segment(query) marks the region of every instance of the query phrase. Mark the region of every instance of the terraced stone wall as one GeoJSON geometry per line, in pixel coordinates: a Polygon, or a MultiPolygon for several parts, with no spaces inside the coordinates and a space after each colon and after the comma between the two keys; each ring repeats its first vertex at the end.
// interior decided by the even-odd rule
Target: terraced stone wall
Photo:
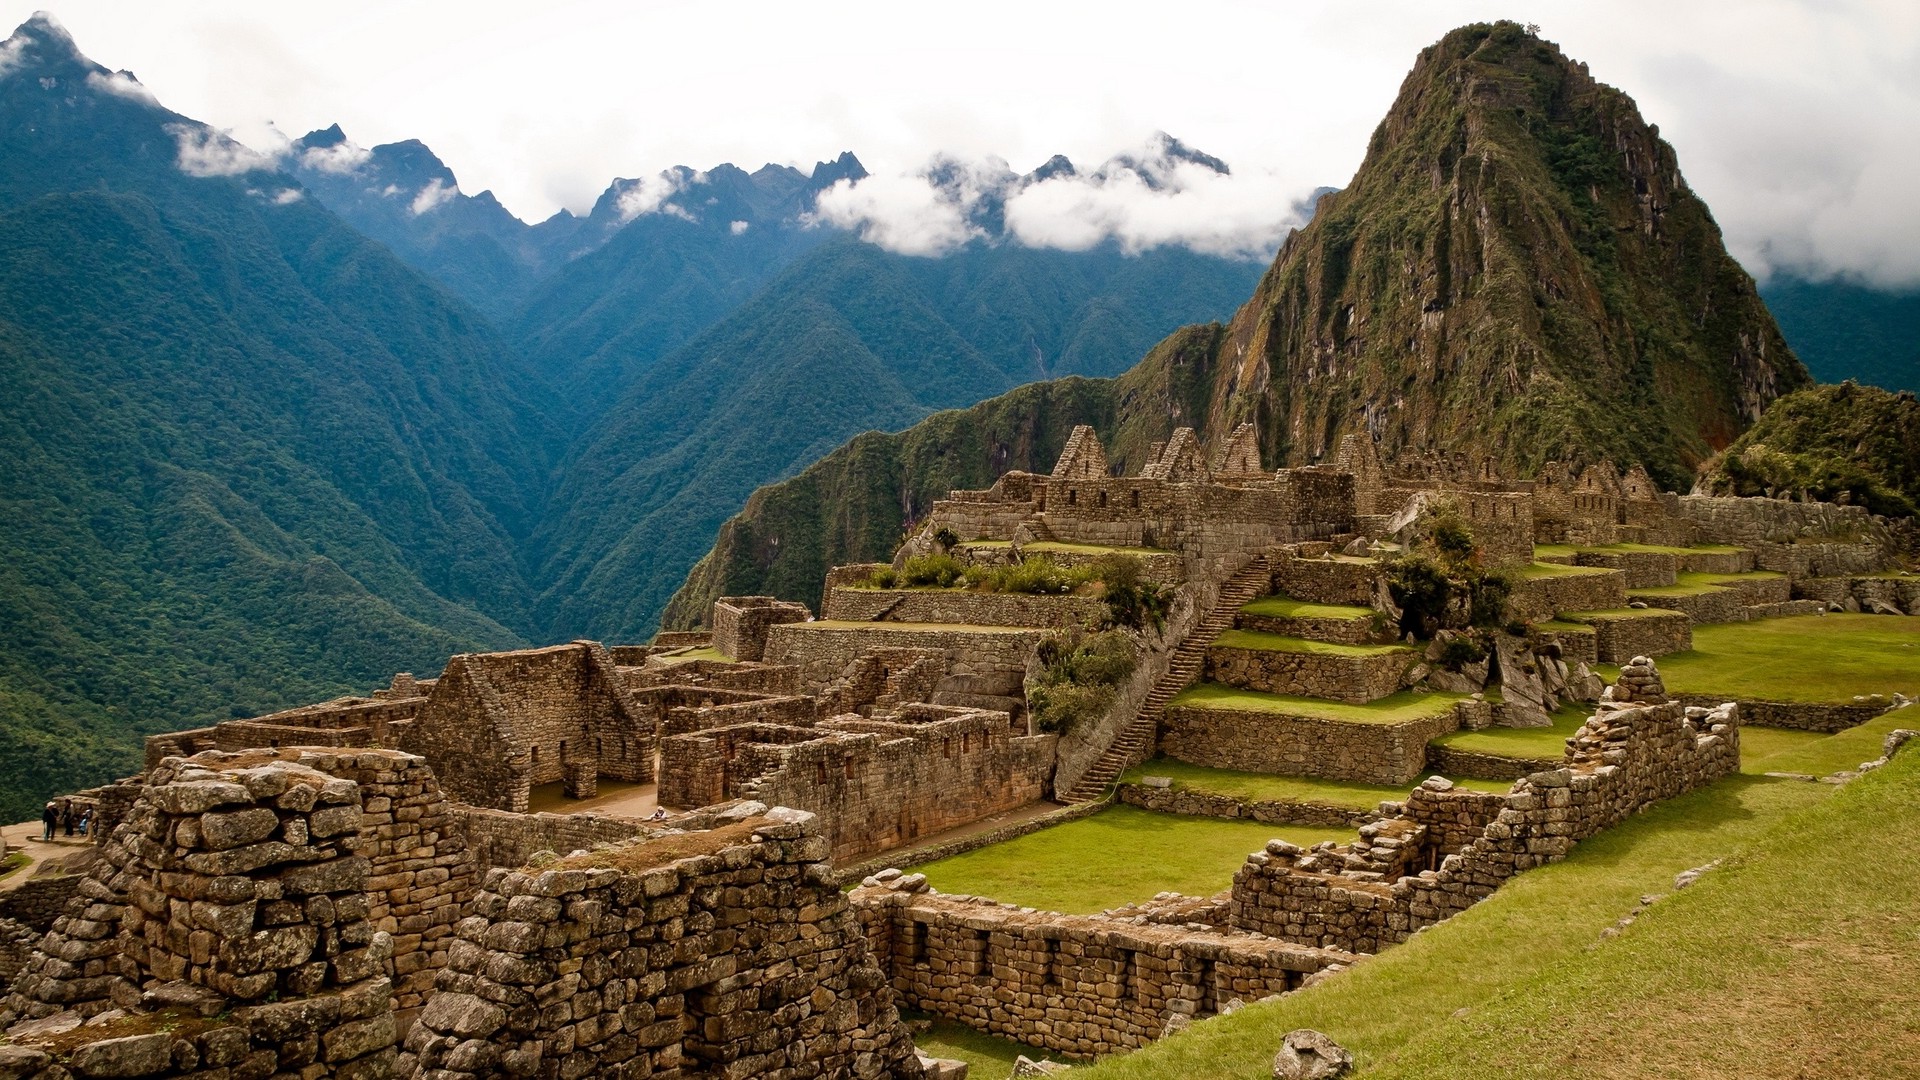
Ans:
{"type": "Polygon", "coordinates": [[[1595,630],[1597,658],[1602,663],[1623,663],[1635,656],[1657,657],[1689,649],[1692,645],[1692,621],[1683,613],[1649,609],[1635,612],[1630,615],[1582,617],[1595,630]]]}
{"type": "Polygon", "coordinates": [[[881,589],[838,586],[829,589],[823,608],[823,618],[853,621],[881,620],[910,623],[949,623],[961,625],[1058,628],[1102,624],[1110,612],[1105,602],[1097,597],[1069,595],[1055,596],[1009,593],[988,593],[962,589],[881,589]]]}
{"type": "Polygon", "coordinates": [[[1515,579],[1508,603],[1508,613],[1511,618],[1532,621],[1551,619],[1559,612],[1605,610],[1626,607],[1626,577],[1619,573],[1597,572],[1588,574],[1568,573],[1515,579]]]}
{"type": "Polygon", "coordinates": [[[1044,631],[1023,632],[1007,630],[972,632],[956,629],[904,628],[883,623],[874,623],[852,628],[823,628],[813,624],[774,626],[770,632],[767,653],[769,661],[799,666],[803,687],[816,694],[849,670],[862,656],[881,650],[896,648],[936,650],[945,657],[945,673],[959,675],[1015,675],[1024,679],[1027,660],[1044,631]]]}
{"type": "Polygon", "coordinates": [[[1213,645],[1207,651],[1205,662],[1206,678],[1214,682],[1276,694],[1322,698],[1352,703],[1367,703],[1390,695],[1411,684],[1407,677],[1420,660],[1420,654],[1410,648],[1357,654],[1254,648],[1213,645]]]}
{"type": "Polygon", "coordinates": [[[1147,1045],[1180,1023],[1214,1014],[1233,999],[1249,1002],[1298,987],[1308,975],[1354,958],[1343,952],[1242,935],[1095,916],[1073,916],[1023,910],[984,899],[928,894],[918,876],[902,877],[872,878],[850,895],[852,905],[902,1004],[1068,1057],[1083,1059],[1147,1045]]]}
{"type": "Polygon", "coordinates": [[[1052,769],[1056,736],[1015,734],[1006,713],[929,706],[909,706],[897,720],[839,716],[808,729],[752,725],[668,738],[661,798],[665,806],[697,806],[739,797],[814,812],[839,862],[852,861],[1043,799],[1052,769]]]}
{"type": "Polygon", "coordinates": [[[708,1078],[919,1080],[923,1073],[885,977],[826,861],[830,845],[807,814],[778,809],[712,832],[642,841],[538,871],[489,870],[437,992],[408,1032],[400,1065],[404,1073],[437,1080],[476,1080],[500,1076],[708,1078]]]}
{"type": "Polygon", "coordinates": [[[1304,556],[1294,551],[1278,551],[1268,556],[1272,567],[1272,592],[1298,600],[1313,603],[1371,607],[1382,581],[1382,569],[1375,560],[1304,556]]]}
{"type": "Polygon", "coordinates": [[[1427,741],[1457,729],[1459,722],[1454,712],[1394,723],[1350,722],[1264,711],[1178,705],[1168,708],[1160,732],[1160,752],[1178,760],[1211,767],[1382,784],[1404,784],[1417,778],[1427,765],[1427,741]]]}
{"type": "MultiPolygon", "coordinates": [[[[1580,841],[1645,808],[1739,771],[1739,722],[1735,705],[1710,711],[1670,703],[1603,706],[1571,740],[1564,766],[1528,775],[1513,786],[1490,823],[1456,852],[1438,859],[1439,867],[1396,878],[1347,871],[1350,855],[1367,853],[1325,844],[1307,852],[1278,840],[1250,858],[1235,875],[1230,912],[1233,927],[1305,944],[1373,953],[1480,901],[1515,873],[1562,858],[1580,841]]],[[[1443,850],[1449,836],[1444,810],[1424,808],[1401,812],[1391,833],[1404,841],[1443,850]]],[[[1464,836],[1466,823],[1486,813],[1483,797],[1454,789],[1410,797],[1412,807],[1424,800],[1458,801],[1451,838],[1464,836]]]]}

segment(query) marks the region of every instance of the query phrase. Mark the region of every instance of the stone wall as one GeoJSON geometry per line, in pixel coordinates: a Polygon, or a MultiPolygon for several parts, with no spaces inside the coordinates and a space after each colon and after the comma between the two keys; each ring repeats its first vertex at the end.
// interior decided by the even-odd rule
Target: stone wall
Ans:
{"type": "MultiPolygon", "coordinates": [[[[218,1053],[230,1063],[264,1061],[260,1077],[276,1070],[315,1078],[391,1076],[395,1033],[389,970],[393,941],[373,925],[360,784],[295,761],[212,754],[201,760],[169,760],[151,772],[148,789],[107,843],[74,904],[61,916],[16,981],[0,1019],[41,1018],[65,1011],[88,1017],[112,1008],[139,1010],[188,1004],[205,1016],[231,1013],[236,1023],[218,1053]]],[[[71,1063],[83,1075],[138,1076],[192,1074],[207,1047],[176,1053],[171,1032],[117,1039],[110,1025],[96,1042],[72,1052],[71,1063]]]]}
{"type": "Polygon", "coordinates": [[[1313,603],[1371,607],[1382,586],[1382,568],[1376,559],[1327,555],[1306,557],[1291,551],[1282,551],[1269,554],[1272,569],[1272,592],[1298,600],[1313,603]]]}
{"type": "Polygon", "coordinates": [[[1908,614],[1920,614],[1920,576],[1883,574],[1867,576],[1806,577],[1793,582],[1793,593],[1797,596],[1839,606],[1845,610],[1874,610],[1875,601],[1908,614]]]}
{"type": "Polygon", "coordinates": [[[1116,798],[1121,803],[1163,813],[1311,827],[1357,827],[1378,818],[1378,812],[1337,805],[1278,800],[1242,800],[1211,792],[1153,787],[1131,783],[1122,783],[1116,787],[1116,798]]]}
{"type": "Polygon", "coordinates": [[[85,878],[82,874],[64,873],[33,877],[6,892],[0,894],[0,918],[11,919],[45,933],[64,912],[85,878]]]}
{"type": "Polygon", "coordinates": [[[1251,1001],[1297,988],[1308,974],[1354,960],[1348,954],[1246,935],[1185,929],[1141,921],[1035,912],[982,899],[915,892],[925,884],[893,874],[885,883],[875,877],[852,893],[852,904],[904,1005],[1079,1060],[1135,1048],[1160,1038],[1174,1024],[1215,1014],[1230,1000],[1251,1001]]]}
{"type": "Polygon", "coordinates": [[[1323,698],[1352,703],[1366,703],[1386,697],[1411,684],[1408,674],[1420,662],[1420,653],[1410,648],[1384,649],[1359,653],[1336,652],[1304,648],[1297,650],[1236,647],[1216,644],[1206,650],[1205,676],[1208,680],[1242,688],[1278,694],[1323,698]]]}
{"type": "Polygon", "coordinates": [[[1630,599],[1651,607],[1677,611],[1686,614],[1694,625],[1743,621],[1748,617],[1747,605],[1735,590],[1715,588],[1705,591],[1680,594],[1666,594],[1658,590],[1631,592],[1630,599]]]}
{"type": "Polygon", "coordinates": [[[1449,834],[1432,823],[1450,818],[1459,823],[1449,837],[1455,842],[1488,810],[1479,794],[1446,789],[1446,781],[1430,781],[1432,788],[1410,796],[1409,807],[1421,800],[1459,801],[1460,807],[1409,810],[1370,829],[1392,842],[1385,855],[1379,843],[1362,841],[1343,849],[1327,843],[1308,852],[1276,840],[1235,873],[1230,914],[1234,927],[1306,944],[1374,952],[1483,899],[1514,873],[1563,858],[1575,844],[1642,809],[1739,771],[1739,725],[1734,705],[1710,713],[1673,703],[1616,705],[1608,701],[1571,740],[1564,766],[1530,775],[1516,783],[1489,824],[1454,853],[1444,854],[1449,834]],[[1383,865],[1418,867],[1437,862],[1437,867],[1397,876],[1370,869],[1383,865]]]}
{"type": "Polygon", "coordinates": [[[1673,554],[1656,551],[1583,550],[1575,553],[1575,565],[1619,570],[1624,575],[1626,589],[1640,589],[1670,586],[1675,583],[1679,560],[1673,554]]]}
{"type": "Polygon", "coordinates": [[[726,1077],[796,1080],[819,1077],[914,1078],[923,1075],[885,979],[826,861],[829,845],[807,814],[777,810],[713,832],[642,841],[533,872],[490,870],[438,989],[406,1038],[402,1069],[439,1080],[509,1075],[687,1080],[726,1077]]]}
{"type": "Polygon", "coordinates": [[[1160,734],[1160,751],[1167,756],[1195,764],[1221,768],[1393,785],[1411,782],[1426,768],[1428,740],[1457,729],[1459,723],[1453,711],[1396,723],[1346,722],[1274,712],[1176,705],[1167,710],[1160,734]]]}
{"type": "MultiPolygon", "coordinates": [[[[1678,501],[1678,514],[1699,527],[1704,537],[1714,542],[1761,549],[1802,544],[1807,541],[1871,542],[1887,532],[1884,523],[1877,523],[1865,507],[1816,502],[1799,502],[1762,498],[1683,496],[1678,501]]],[[[1884,569],[1884,562],[1873,569],[1884,569]]]]}
{"type": "Polygon", "coordinates": [[[1507,611],[1510,618],[1531,621],[1548,620],[1558,612],[1607,610],[1627,607],[1626,576],[1621,573],[1598,568],[1593,573],[1567,573],[1514,579],[1514,588],[1509,598],[1507,611]]]}
{"type": "Polygon", "coordinates": [[[1074,595],[1056,596],[1015,593],[991,593],[965,589],[912,588],[880,589],[865,587],[839,586],[830,589],[823,607],[823,619],[855,621],[885,621],[909,623],[949,623],[961,625],[1058,628],[1103,624],[1110,614],[1107,604],[1099,597],[1074,595]]]}
{"type": "Polygon", "coordinates": [[[818,813],[836,859],[848,862],[1044,798],[1057,737],[1015,735],[1005,713],[911,705],[889,720],[839,716],[810,729],[750,724],[671,737],[664,741],[662,805],[696,806],[739,797],[818,813]]]}
{"type": "Polygon", "coordinates": [[[584,812],[565,814],[540,813],[520,814],[455,804],[451,806],[450,829],[463,840],[476,869],[525,866],[536,852],[551,851],[562,855],[603,844],[624,841],[648,834],[648,827],[636,820],[584,812]]]}
{"type": "Polygon", "coordinates": [[[524,812],[533,786],[561,781],[576,798],[593,796],[599,776],[639,783],[653,780],[655,728],[634,706],[609,652],[595,642],[576,642],[566,645],[512,652],[455,655],[400,741],[403,749],[426,758],[450,796],[470,804],[524,812]]]}
{"type": "Polygon", "coordinates": [[[1577,620],[1593,627],[1596,637],[1596,652],[1599,663],[1623,663],[1635,656],[1656,657],[1690,649],[1692,644],[1692,621],[1683,613],[1652,609],[1599,613],[1589,612],[1576,615],[1577,620]]]}
{"type": "Polygon", "coordinates": [[[1430,771],[1448,776],[1489,780],[1516,780],[1535,772],[1554,767],[1558,759],[1512,757],[1464,750],[1435,743],[1428,747],[1428,767],[1430,771]]]}
{"type": "Polygon", "coordinates": [[[807,621],[812,615],[804,605],[780,600],[770,596],[722,597],[715,602],[712,612],[712,648],[737,661],[760,661],[764,654],[768,630],[775,625],[807,621]]]}
{"type": "MultiPolygon", "coordinates": [[[[1887,699],[1874,695],[1866,699],[1847,702],[1777,702],[1741,698],[1737,702],[1743,726],[1756,726],[1833,733],[1856,727],[1894,707],[1887,699]]],[[[1724,695],[1676,694],[1676,698],[1688,706],[1710,707],[1727,700],[1724,695]]]]}
{"type": "Polygon", "coordinates": [[[772,662],[799,666],[803,684],[809,692],[817,692],[839,678],[863,655],[890,647],[938,651],[945,659],[945,673],[951,675],[1009,675],[1024,678],[1027,660],[1045,631],[1004,628],[965,630],[937,624],[834,624],[814,623],[775,626],[770,631],[766,656],[772,662]]]}

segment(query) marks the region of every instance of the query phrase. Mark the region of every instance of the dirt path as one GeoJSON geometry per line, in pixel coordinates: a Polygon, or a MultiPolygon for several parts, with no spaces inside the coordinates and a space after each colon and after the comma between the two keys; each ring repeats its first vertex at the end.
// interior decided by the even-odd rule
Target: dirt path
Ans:
{"type": "Polygon", "coordinates": [[[77,836],[70,838],[59,832],[52,842],[42,841],[44,827],[39,820],[0,827],[0,834],[5,837],[9,851],[23,851],[32,859],[30,863],[0,878],[0,892],[12,891],[42,870],[47,861],[86,850],[91,839],[77,836]]]}

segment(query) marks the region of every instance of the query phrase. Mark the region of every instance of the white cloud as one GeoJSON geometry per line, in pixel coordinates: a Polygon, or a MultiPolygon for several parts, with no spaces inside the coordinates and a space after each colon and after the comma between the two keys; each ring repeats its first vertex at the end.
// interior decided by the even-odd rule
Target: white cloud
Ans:
{"type": "Polygon", "coordinates": [[[300,156],[300,165],[311,170],[339,175],[353,174],[371,158],[372,151],[347,140],[343,140],[330,146],[308,148],[300,156]]]}
{"type": "Polygon", "coordinates": [[[448,184],[439,178],[435,178],[422,188],[412,201],[410,209],[412,214],[417,217],[429,212],[450,200],[456,195],[460,193],[457,184],[448,184]]]}
{"type": "Polygon", "coordinates": [[[301,201],[305,194],[297,188],[287,188],[279,191],[272,196],[271,201],[276,205],[289,205],[301,201]]]}
{"type": "Polygon", "coordinates": [[[747,232],[750,226],[750,222],[743,220],[737,220],[729,222],[729,230],[732,236],[739,236],[747,232]]]}
{"type": "Polygon", "coordinates": [[[707,174],[685,167],[676,167],[651,176],[629,181],[618,181],[626,185],[617,198],[617,206],[622,224],[644,215],[654,213],[664,213],[690,221],[695,220],[694,216],[682,206],[669,200],[692,186],[709,182],[707,174]]]}
{"type": "Polygon", "coordinates": [[[122,71],[105,74],[90,71],[85,82],[92,88],[149,105],[157,105],[158,102],[154,95],[129,72],[122,71]]]}
{"type": "Polygon", "coordinates": [[[1270,259],[1289,229],[1302,223],[1300,205],[1312,187],[1263,169],[1224,175],[1197,163],[1160,161],[1151,170],[1111,169],[1089,176],[1058,176],[1026,187],[1007,200],[1005,215],[1008,234],[1026,246],[1083,250],[1112,239],[1130,253],[1165,246],[1183,246],[1202,253],[1229,257],[1270,259]]]}
{"type": "Polygon", "coordinates": [[[4,78],[13,70],[24,64],[27,38],[22,35],[12,37],[0,42],[0,78],[4,78]]]}
{"type": "Polygon", "coordinates": [[[203,126],[183,123],[166,124],[165,130],[175,138],[178,148],[177,167],[186,174],[197,177],[234,176],[272,167],[272,162],[269,158],[233,140],[224,133],[203,126]]]}
{"type": "Polygon", "coordinates": [[[984,192],[972,184],[970,171],[958,187],[941,187],[928,175],[872,175],[858,181],[841,180],[819,194],[814,212],[805,218],[809,222],[855,230],[862,239],[895,253],[923,256],[940,256],[986,233],[969,220],[969,212],[984,192]]]}

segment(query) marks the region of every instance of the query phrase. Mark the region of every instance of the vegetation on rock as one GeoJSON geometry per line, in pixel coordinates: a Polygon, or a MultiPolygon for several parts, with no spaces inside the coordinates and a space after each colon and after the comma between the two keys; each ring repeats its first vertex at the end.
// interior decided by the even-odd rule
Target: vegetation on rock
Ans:
{"type": "Polygon", "coordinates": [[[1808,388],[1777,400],[1761,419],[1708,465],[1699,486],[1710,493],[1743,496],[1801,497],[1863,505],[1876,514],[1908,518],[1920,512],[1920,404],[1912,391],[1894,392],[1850,382],[1808,388]]]}
{"type": "Polygon", "coordinates": [[[1039,675],[1029,677],[1025,692],[1036,728],[1046,732],[1064,732],[1104,715],[1116,700],[1119,684],[1131,673],[1135,665],[1133,637],[1120,630],[1090,632],[1074,629],[1049,636],[1041,641],[1036,654],[1041,668],[1039,675]]]}

